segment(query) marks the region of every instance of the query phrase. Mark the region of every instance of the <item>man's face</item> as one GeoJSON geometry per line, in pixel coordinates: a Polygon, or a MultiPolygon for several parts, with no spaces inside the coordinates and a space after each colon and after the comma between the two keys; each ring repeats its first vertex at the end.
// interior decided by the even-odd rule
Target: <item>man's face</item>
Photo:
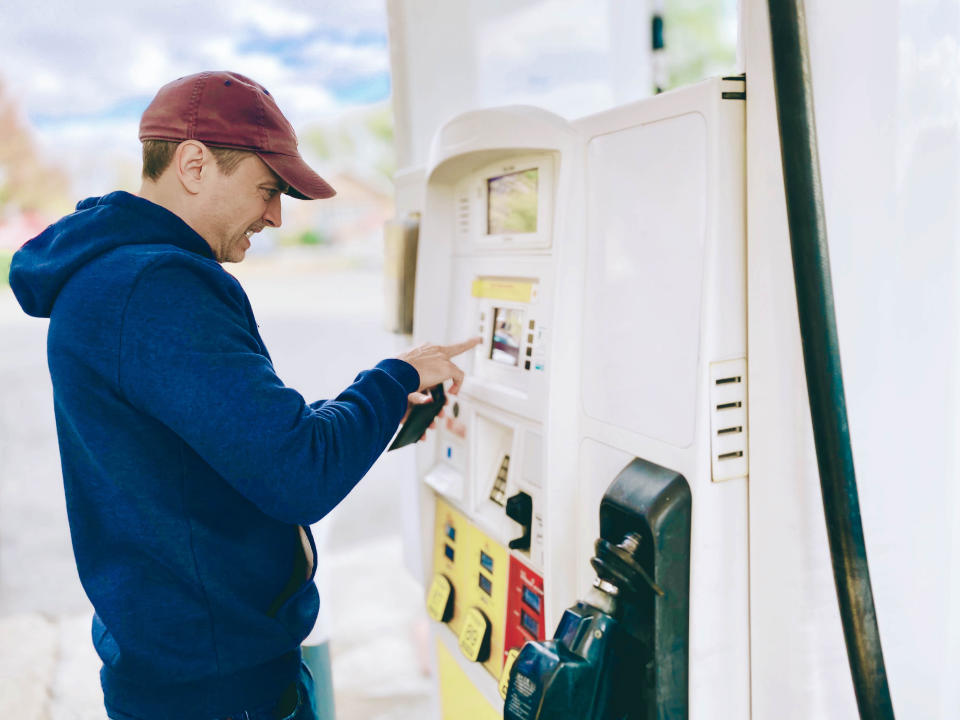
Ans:
{"type": "Polygon", "coordinates": [[[266,226],[277,227],[281,226],[281,212],[280,197],[287,185],[256,155],[252,154],[242,160],[230,175],[226,175],[212,161],[209,191],[204,200],[203,236],[211,247],[218,262],[240,262],[251,245],[251,236],[266,226]]]}

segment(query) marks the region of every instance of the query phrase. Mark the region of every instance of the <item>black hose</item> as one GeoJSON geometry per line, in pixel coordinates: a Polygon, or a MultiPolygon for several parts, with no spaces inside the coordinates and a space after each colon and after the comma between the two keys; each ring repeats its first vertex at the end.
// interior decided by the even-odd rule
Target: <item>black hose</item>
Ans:
{"type": "Polygon", "coordinates": [[[772,43],[774,76],[783,170],[803,354],[829,545],[848,659],[861,718],[882,719],[894,717],[885,669],[869,574],[847,418],[834,307],[816,137],[808,49],[802,0],[768,0],[772,43]]]}

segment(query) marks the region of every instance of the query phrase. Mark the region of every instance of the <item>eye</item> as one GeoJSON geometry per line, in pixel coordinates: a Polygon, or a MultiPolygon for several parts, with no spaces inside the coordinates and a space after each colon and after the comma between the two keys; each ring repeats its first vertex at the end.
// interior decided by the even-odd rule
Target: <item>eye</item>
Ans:
{"type": "Polygon", "coordinates": [[[262,195],[265,201],[271,200],[279,193],[279,189],[271,187],[262,186],[258,189],[260,189],[262,195]]]}

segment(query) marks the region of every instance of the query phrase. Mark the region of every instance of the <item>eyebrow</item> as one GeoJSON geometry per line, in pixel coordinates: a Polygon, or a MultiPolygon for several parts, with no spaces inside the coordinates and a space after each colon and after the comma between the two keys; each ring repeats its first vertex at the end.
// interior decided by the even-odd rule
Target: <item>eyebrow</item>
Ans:
{"type": "Polygon", "coordinates": [[[290,188],[290,186],[284,182],[276,179],[271,178],[260,183],[259,187],[267,187],[270,189],[274,189],[282,193],[286,193],[290,188]]]}

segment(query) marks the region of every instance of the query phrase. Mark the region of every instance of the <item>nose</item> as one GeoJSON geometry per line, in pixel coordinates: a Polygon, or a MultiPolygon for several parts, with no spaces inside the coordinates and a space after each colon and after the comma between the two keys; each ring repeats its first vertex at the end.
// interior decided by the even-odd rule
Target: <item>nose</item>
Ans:
{"type": "Polygon", "coordinates": [[[281,209],[281,196],[278,192],[268,202],[262,218],[265,224],[271,227],[280,227],[282,222],[281,209]]]}

